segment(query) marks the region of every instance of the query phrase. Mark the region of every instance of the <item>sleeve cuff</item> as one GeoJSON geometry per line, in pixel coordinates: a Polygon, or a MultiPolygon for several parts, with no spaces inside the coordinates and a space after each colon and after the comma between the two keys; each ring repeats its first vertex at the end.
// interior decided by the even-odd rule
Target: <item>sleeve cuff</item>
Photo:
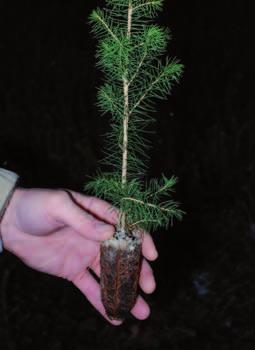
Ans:
{"type": "MultiPolygon", "coordinates": [[[[19,178],[19,176],[15,173],[2,168],[0,168],[0,221],[1,219],[7,206],[11,196],[15,188],[17,182],[19,178]]],[[[3,248],[1,237],[1,231],[0,233],[0,253],[2,252],[3,248]]]]}

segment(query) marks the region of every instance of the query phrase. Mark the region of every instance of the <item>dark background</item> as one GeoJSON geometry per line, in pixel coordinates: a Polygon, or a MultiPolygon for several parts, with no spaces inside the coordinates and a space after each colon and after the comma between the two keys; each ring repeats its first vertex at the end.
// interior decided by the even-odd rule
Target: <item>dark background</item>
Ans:
{"type": "MultiPolygon", "coordinates": [[[[108,325],[73,286],[65,281],[38,273],[26,267],[16,258],[6,252],[0,258],[0,349],[100,349],[207,349],[255,349],[255,207],[254,203],[255,191],[254,173],[255,169],[255,134],[253,86],[254,56],[253,17],[247,1],[225,0],[220,2],[167,0],[159,23],[171,27],[173,38],[169,46],[169,55],[179,57],[186,67],[180,86],[175,88],[169,100],[158,105],[156,132],[149,176],[158,176],[163,172],[167,175],[176,174],[180,180],[175,197],[182,202],[182,207],[187,213],[182,223],[178,223],[168,232],[162,231],[154,235],[161,256],[154,265],[158,287],[153,296],[147,297],[152,309],[151,317],[143,323],[130,317],[120,329],[108,325]]],[[[87,16],[100,1],[30,0],[0,0],[0,166],[16,171],[21,175],[20,185],[24,187],[70,188],[81,192],[87,176],[96,170],[101,156],[102,136],[108,125],[107,118],[100,119],[95,105],[96,88],[100,83],[100,74],[95,68],[95,42],[89,32],[87,16]]]]}

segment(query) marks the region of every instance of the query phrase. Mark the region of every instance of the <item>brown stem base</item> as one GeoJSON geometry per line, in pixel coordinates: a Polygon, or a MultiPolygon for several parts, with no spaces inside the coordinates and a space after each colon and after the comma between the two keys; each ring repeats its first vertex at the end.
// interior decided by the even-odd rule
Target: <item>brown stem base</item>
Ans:
{"type": "Polygon", "coordinates": [[[101,244],[101,257],[100,261],[101,269],[101,298],[107,314],[110,319],[119,320],[123,320],[127,314],[134,306],[137,298],[138,283],[140,274],[141,262],[141,249],[142,241],[141,236],[137,237],[133,237],[132,239],[114,238],[101,244]]]}

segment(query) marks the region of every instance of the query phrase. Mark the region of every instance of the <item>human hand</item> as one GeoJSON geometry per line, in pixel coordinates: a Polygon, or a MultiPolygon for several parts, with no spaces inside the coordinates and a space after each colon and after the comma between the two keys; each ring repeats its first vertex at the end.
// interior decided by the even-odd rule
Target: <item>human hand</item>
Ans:
{"type": "MultiPolygon", "coordinates": [[[[37,270],[69,280],[81,291],[95,308],[112,324],[119,325],[120,321],[111,321],[107,316],[101,301],[99,285],[88,269],[93,270],[96,275],[100,276],[100,242],[111,237],[114,233],[114,225],[117,221],[117,212],[109,211],[109,203],[94,197],[86,196],[71,190],[27,189],[17,188],[14,193],[0,224],[0,231],[2,235],[4,247],[17,256],[27,265],[37,270]]],[[[150,234],[144,236],[142,251],[144,257],[142,265],[139,283],[142,290],[146,293],[152,293],[156,286],[152,270],[147,260],[154,261],[157,257],[157,252],[150,234]]],[[[150,311],[149,306],[142,297],[138,296],[137,302],[131,312],[138,319],[142,320],[148,318],[150,311]]]]}

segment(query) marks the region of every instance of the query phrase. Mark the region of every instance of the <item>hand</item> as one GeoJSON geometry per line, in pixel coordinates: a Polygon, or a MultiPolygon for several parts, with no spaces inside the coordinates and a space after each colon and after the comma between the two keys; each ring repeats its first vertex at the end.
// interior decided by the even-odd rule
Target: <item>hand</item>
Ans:
{"type": "MultiPolygon", "coordinates": [[[[111,238],[114,233],[114,225],[117,220],[117,212],[110,211],[108,203],[95,197],[90,197],[69,190],[27,189],[17,188],[14,193],[0,225],[0,231],[2,235],[4,247],[17,256],[27,265],[39,271],[58,276],[68,280],[78,287],[96,309],[112,324],[119,325],[120,321],[111,321],[106,315],[100,296],[100,287],[88,269],[89,267],[100,277],[100,242],[107,239],[111,238]]],[[[142,290],[147,293],[152,293],[156,286],[152,270],[147,260],[155,260],[157,256],[156,248],[150,235],[146,234],[143,243],[142,251],[144,256],[139,283],[142,290]]],[[[137,318],[141,320],[145,319],[149,316],[150,310],[148,305],[140,295],[131,313],[137,318]]]]}

